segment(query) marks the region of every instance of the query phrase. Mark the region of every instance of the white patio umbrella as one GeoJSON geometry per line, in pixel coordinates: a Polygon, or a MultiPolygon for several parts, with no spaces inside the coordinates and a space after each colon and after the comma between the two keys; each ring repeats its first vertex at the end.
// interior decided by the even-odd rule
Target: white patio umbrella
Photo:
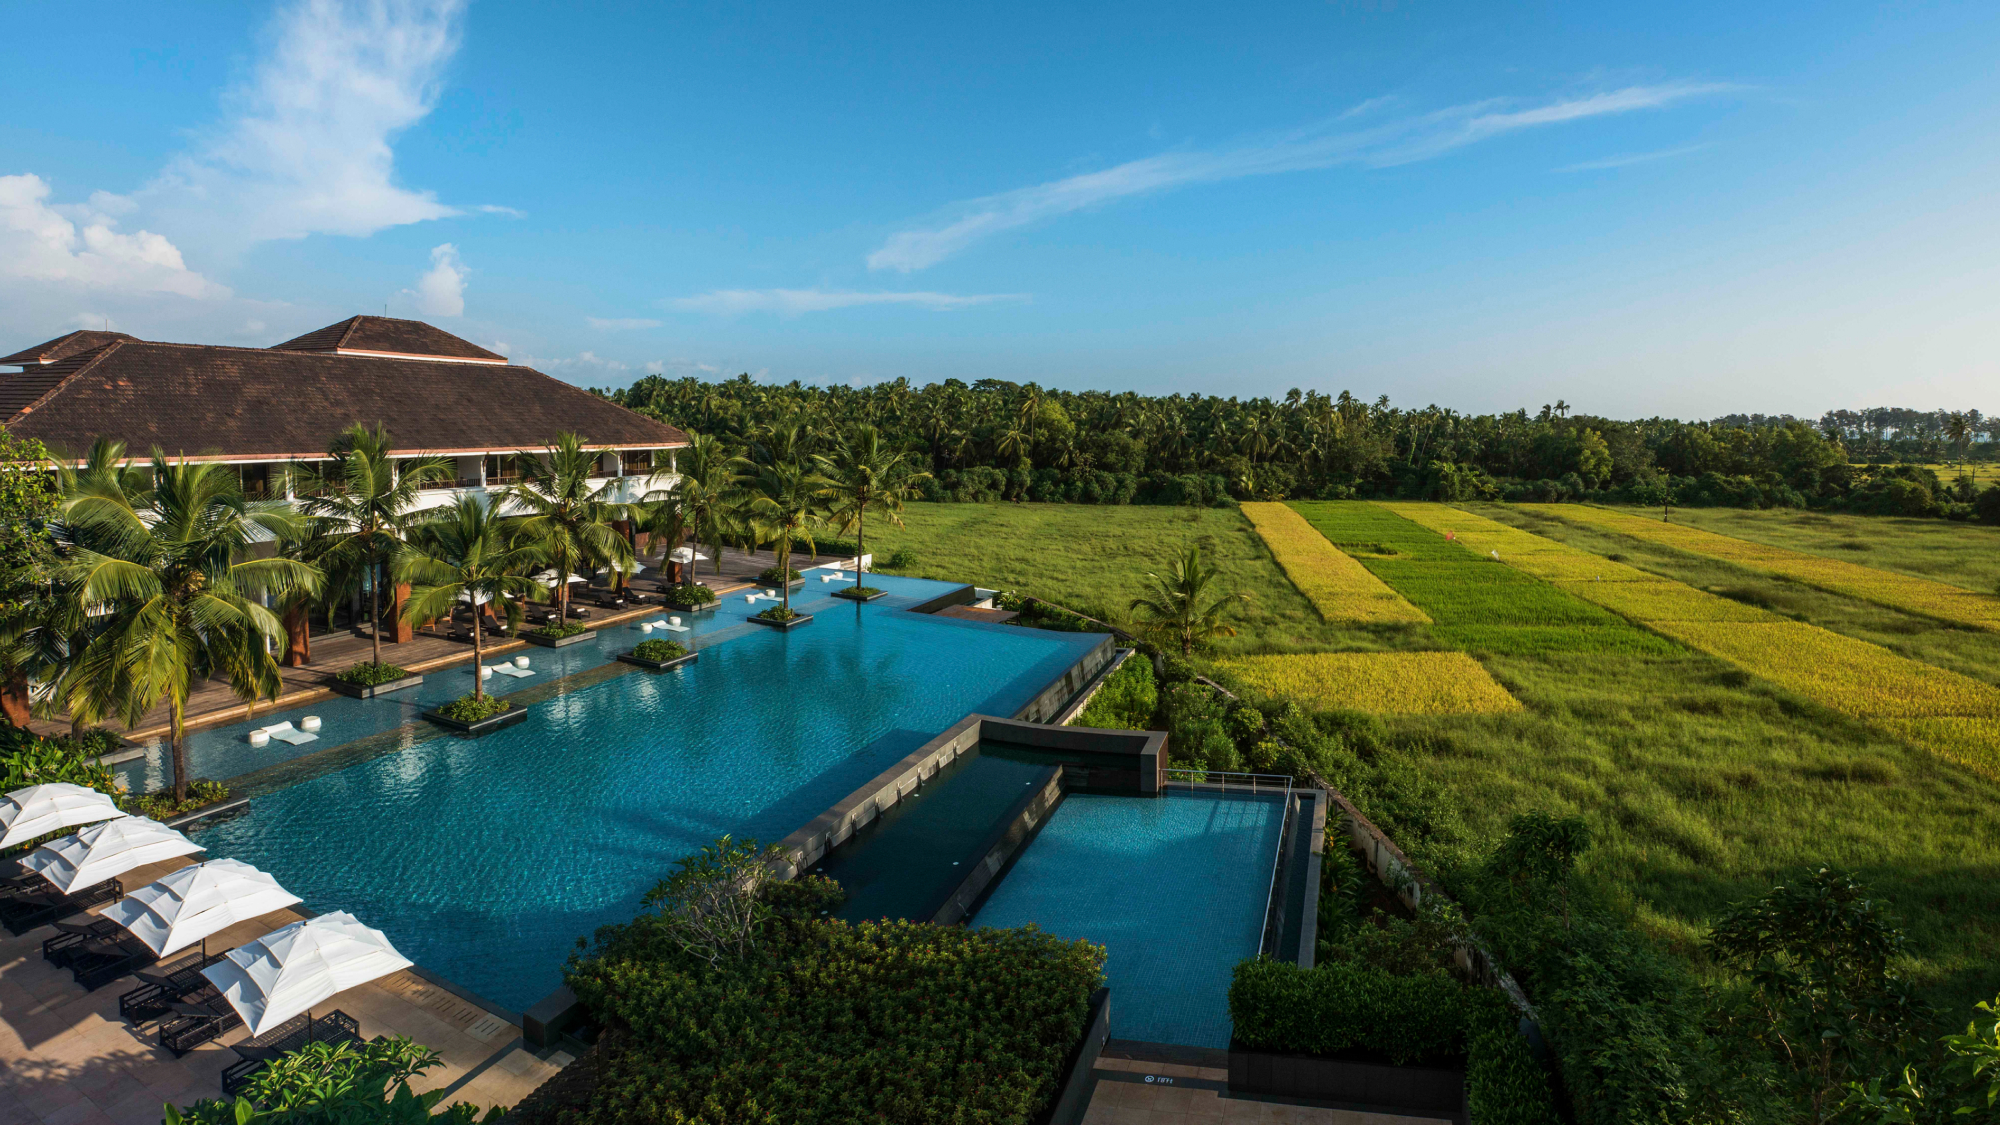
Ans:
{"type": "Polygon", "coordinates": [[[0,804],[0,826],[6,830],[0,837],[0,848],[21,844],[36,837],[64,828],[127,816],[108,795],[86,787],[68,783],[51,783],[31,786],[8,793],[0,804]]]}
{"type": "Polygon", "coordinates": [[[87,827],[78,832],[41,846],[22,860],[23,866],[43,876],[65,894],[78,887],[92,886],[143,865],[205,850],[182,833],[154,820],[139,816],[126,816],[87,827]]]}
{"type": "Polygon", "coordinates": [[[273,877],[250,865],[234,859],[220,859],[187,866],[139,889],[102,911],[102,916],[111,919],[163,957],[197,942],[226,927],[302,901],[278,884],[273,877]]]}
{"type": "Polygon", "coordinates": [[[675,549],[668,553],[667,560],[679,563],[689,563],[695,561],[709,561],[709,556],[698,552],[689,547],[683,546],[675,549]]]}
{"type": "Polygon", "coordinates": [[[231,951],[202,973],[241,1015],[253,1036],[260,1036],[290,1018],[343,991],[412,965],[396,950],[383,933],[360,922],[351,913],[339,911],[293,923],[231,951]]]}
{"type": "MultiPolygon", "coordinates": [[[[544,586],[552,586],[556,581],[556,573],[553,569],[540,572],[532,576],[530,580],[544,586]]],[[[565,579],[569,584],[583,583],[587,581],[583,576],[572,574],[565,579]]]]}

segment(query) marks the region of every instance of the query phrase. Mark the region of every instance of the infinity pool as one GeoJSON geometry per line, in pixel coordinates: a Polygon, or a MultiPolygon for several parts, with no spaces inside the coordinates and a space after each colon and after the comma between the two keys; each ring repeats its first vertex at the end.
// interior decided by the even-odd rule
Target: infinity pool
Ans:
{"type": "Polygon", "coordinates": [[[725,833],[775,842],[969,712],[1010,716],[1104,639],[1098,636],[1037,631],[908,613],[903,608],[954,588],[949,584],[871,575],[893,597],[864,606],[832,598],[813,580],[792,599],[816,620],[788,633],[746,623],[751,607],[735,596],[688,635],[702,652],[695,664],[657,675],[606,662],[641,638],[636,629],[565,649],[529,649],[537,676],[497,686],[532,700],[528,721],[477,740],[446,736],[413,719],[415,709],[465,692],[470,674],[453,671],[428,678],[416,700],[331,701],[308,708],[324,720],[320,742],[252,752],[242,738],[249,727],[305,713],[297,710],[206,733],[193,748],[197,769],[254,780],[250,813],[191,833],[216,857],[236,857],[268,871],[315,910],[347,909],[383,931],[416,963],[503,1005],[523,1010],[559,983],[560,965],[579,937],[636,913],[640,898],[679,858],[725,833]]]}

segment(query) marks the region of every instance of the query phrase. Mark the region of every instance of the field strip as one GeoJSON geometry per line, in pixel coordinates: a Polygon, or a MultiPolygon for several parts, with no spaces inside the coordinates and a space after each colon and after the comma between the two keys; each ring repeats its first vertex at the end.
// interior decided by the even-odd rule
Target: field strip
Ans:
{"type": "Polygon", "coordinates": [[[1496,714],[1522,710],[1522,704],[1507,692],[1475,658],[1460,652],[1417,652],[1413,653],[1329,653],[1240,657],[1221,661],[1219,665],[1251,687],[1274,696],[1297,699],[1322,708],[1339,708],[1381,714],[1496,714]]]}
{"type": "Polygon", "coordinates": [[[1595,527],[1753,569],[1846,596],[1943,621],[2000,631],[2000,597],[1978,593],[1945,583],[1782,548],[1614,510],[1575,504],[1520,504],[1521,509],[1595,527]]]}
{"type": "Polygon", "coordinates": [[[1335,547],[1295,511],[1281,503],[1243,503],[1242,510],[1290,580],[1328,622],[1379,623],[1429,623],[1432,619],[1368,571],[1361,563],[1335,547]]]}
{"type": "Polygon", "coordinates": [[[1524,572],[1554,580],[1578,596],[1618,610],[1669,637],[1728,662],[1831,709],[1873,723],[1889,733],[1993,776],[2000,776],[2000,738],[1992,721],[2000,716],[2000,689],[1954,672],[1906,658],[1874,644],[1766,613],[1759,618],[1732,616],[1748,608],[1685,585],[1646,575],[1650,588],[1641,598],[1621,589],[1631,583],[1570,579],[1599,557],[1474,514],[1436,504],[1384,503],[1382,507],[1524,572]]]}

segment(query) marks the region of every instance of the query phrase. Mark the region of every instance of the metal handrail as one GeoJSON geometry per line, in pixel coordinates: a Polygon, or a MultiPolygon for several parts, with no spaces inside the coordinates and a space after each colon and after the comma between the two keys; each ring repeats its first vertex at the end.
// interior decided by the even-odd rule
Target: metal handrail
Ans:
{"type": "Polygon", "coordinates": [[[1292,775],[1280,775],[1181,768],[1169,768],[1162,771],[1166,783],[1185,785],[1192,787],[1214,787],[1225,793],[1233,790],[1246,790],[1251,793],[1268,792],[1289,792],[1295,785],[1292,775]]]}

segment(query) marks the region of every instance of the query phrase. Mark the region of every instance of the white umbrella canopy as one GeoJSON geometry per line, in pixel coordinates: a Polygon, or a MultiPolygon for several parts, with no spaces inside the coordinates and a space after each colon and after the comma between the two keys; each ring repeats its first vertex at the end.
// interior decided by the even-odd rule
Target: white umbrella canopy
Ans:
{"type": "Polygon", "coordinates": [[[41,846],[22,860],[23,866],[43,876],[66,894],[77,887],[89,887],[144,865],[205,850],[182,833],[151,819],[139,816],[126,816],[89,826],[76,833],[41,846]]]}
{"type": "Polygon", "coordinates": [[[109,795],[89,788],[69,783],[50,783],[32,786],[10,792],[0,802],[0,826],[6,830],[0,837],[0,848],[16,845],[60,829],[126,816],[109,795]]]}
{"type": "Polygon", "coordinates": [[[687,563],[695,561],[708,561],[710,557],[696,551],[689,547],[684,546],[673,549],[667,556],[668,560],[679,563],[687,563]]]}
{"type": "Polygon", "coordinates": [[[162,956],[196,943],[229,926],[301,902],[300,898],[281,887],[273,877],[250,865],[234,859],[220,859],[187,866],[139,889],[102,911],[102,916],[111,919],[162,956]]]}
{"type": "MultiPolygon", "coordinates": [[[[556,573],[553,569],[540,572],[532,576],[531,580],[543,586],[550,586],[556,583],[556,573]]],[[[587,579],[579,575],[572,574],[567,577],[566,581],[571,584],[584,583],[587,579]]]]}
{"type": "Polygon", "coordinates": [[[243,1018],[253,1036],[259,1036],[335,994],[411,966],[380,931],[364,925],[350,913],[341,910],[288,925],[227,953],[224,959],[202,971],[243,1018]]]}

